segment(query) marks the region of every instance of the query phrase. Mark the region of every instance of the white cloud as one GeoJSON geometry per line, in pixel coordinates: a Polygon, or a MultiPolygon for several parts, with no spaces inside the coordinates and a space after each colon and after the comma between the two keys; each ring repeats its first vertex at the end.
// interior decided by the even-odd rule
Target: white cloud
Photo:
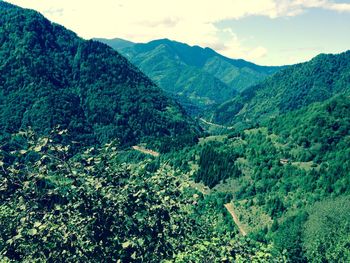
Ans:
{"type": "Polygon", "coordinates": [[[267,49],[261,46],[253,47],[248,47],[244,45],[245,40],[240,40],[231,28],[223,28],[220,33],[224,33],[229,40],[224,42],[217,41],[217,43],[212,43],[210,46],[222,54],[232,58],[242,58],[246,59],[250,61],[255,61],[263,57],[267,54],[267,49]]]}
{"type": "Polygon", "coordinates": [[[217,47],[226,55],[253,60],[266,55],[267,50],[262,46],[248,47],[243,45],[244,41],[231,31],[225,31],[215,26],[216,22],[233,19],[238,19],[248,16],[265,16],[271,18],[299,15],[309,8],[319,8],[342,12],[350,12],[350,4],[344,3],[337,3],[326,0],[222,0],[218,1],[206,0],[146,0],[103,0],[99,1],[89,0],[52,0],[48,1],[36,0],[9,0],[9,2],[25,7],[36,9],[51,20],[63,25],[85,38],[100,37],[112,38],[117,37],[137,42],[146,42],[154,39],[167,38],[195,45],[217,47]]]}
{"type": "Polygon", "coordinates": [[[324,7],[327,9],[336,11],[341,12],[350,12],[350,4],[344,4],[346,3],[341,4],[337,3],[329,3],[324,7]]]}
{"type": "Polygon", "coordinates": [[[277,0],[275,1],[276,5],[276,12],[275,17],[286,16],[293,16],[298,15],[302,13],[306,10],[312,8],[318,8],[322,9],[335,11],[340,12],[350,12],[350,3],[337,3],[333,1],[325,0],[277,0]]]}
{"type": "Polygon", "coordinates": [[[267,54],[267,49],[261,46],[259,46],[253,49],[249,52],[248,56],[252,61],[256,61],[254,60],[259,59],[266,56],[267,54]]]}

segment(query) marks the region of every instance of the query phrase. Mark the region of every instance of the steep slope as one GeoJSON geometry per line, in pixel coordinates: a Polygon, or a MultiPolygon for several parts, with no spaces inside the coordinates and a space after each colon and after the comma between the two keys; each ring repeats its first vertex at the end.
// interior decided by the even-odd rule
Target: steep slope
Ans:
{"type": "Polygon", "coordinates": [[[131,47],[136,44],[130,41],[119,38],[108,39],[98,38],[94,38],[93,40],[102,42],[117,50],[125,48],[131,47]]]}
{"type": "Polygon", "coordinates": [[[175,102],[170,99],[145,75],[118,53],[106,45],[95,41],[85,41],[79,38],[72,32],[67,30],[61,26],[53,24],[37,12],[23,9],[5,3],[0,1],[0,128],[2,137],[15,133],[21,129],[31,127],[39,133],[46,133],[58,125],[63,129],[68,129],[71,139],[89,145],[97,142],[101,143],[118,138],[122,144],[129,144],[156,141],[160,138],[167,138],[171,141],[182,140],[193,141],[196,137],[196,130],[189,122],[183,111],[175,102]]]}
{"type": "MultiPolygon", "coordinates": [[[[279,69],[278,67],[264,67],[253,64],[243,60],[235,60],[227,58],[217,53],[213,50],[209,48],[203,48],[196,46],[191,47],[189,45],[166,39],[162,39],[143,44],[136,44],[132,47],[117,49],[127,57],[161,87],[165,90],[181,97],[189,98],[193,104],[203,109],[210,105],[223,102],[235,96],[236,92],[244,89],[258,82],[279,69]]],[[[108,44],[108,41],[100,40],[102,41],[108,44]]]]}
{"type": "Polygon", "coordinates": [[[286,250],[289,262],[312,262],[314,258],[327,257],[334,260],[322,260],[326,262],[338,261],[333,258],[346,258],[341,261],[348,262],[349,258],[348,250],[344,244],[348,237],[348,230],[339,230],[349,225],[348,208],[333,209],[338,214],[332,214],[332,209],[328,205],[329,216],[323,220],[304,225],[310,215],[321,212],[316,210],[331,201],[338,208],[339,203],[335,198],[350,198],[350,98],[348,92],[333,97],[323,102],[317,102],[298,110],[283,114],[266,122],[264,127],[248,129],[241,132],[233,131],[229,136],[218,136],[206,141],[202,140],[194,155],[199,155],[199,169],[194,178],[211,187],[218,184],[214,190],[222,194],[233,194],[236,215],[240,218],[240,222],[251,237],[256,237],[260,240],[266,240],[273,239],[275,244],[280,251],[286,250]],[[340,251],[333,255],[334,250],[340,251]],[[310,233],[311,227],[315,233],[310,233]],[[317,202],[321,203],[312,208],[317,202]],[[322,243],[327,244],[326,248],[322,243]]]}
{"type": "Polygon", "coordinates": [[[250,239],[237,236],[229,215],[223,205],[225,201],[223,197],[204,196],[189,187],[187,175],[179,172],[178,167],[171,168],[168,161],[159,168],[147,173],[148,167],[152,165],[152,160],[148,159],[139,160],[127,169],[123,154],[133,157],[125,151],[121,152],[110,144],[65,160],[56,157],[65,156],[65,148],[48,140],[46,147],[41,147],[42,140],[30,140],[26,143],[31,145],[30,149],[6,152],[0,145],[0,161],[5,154],[17,161],[12,164],[1,163],[0,184],[0,245],[1,249],[0,262],[217,262],[216,259],[227,258],[227,262],[282,262],[282,255],[273,251],[273,244],[260,243],[250,239]],[[29,162],[35,150],[38,162],[29,162]],[[47,149],[53,149],[48,155],[47,149]],[[20,153],[22,158],[16,159],[20,153]]]}
{"type": "Polygon", "coordinates": [[[323,101],[339,93],[350,90],[350,50],[341,54],[335,55],[327,55],[323,54],[318,56],[306,63],[298,64],[282,70],[263,82],[246,90],[239,96],[219,106],[213,116],[213,121],[221,123],[233,123],[239,120],[252,121],[261,120],[297,109],[318,101],[323,101]]]}

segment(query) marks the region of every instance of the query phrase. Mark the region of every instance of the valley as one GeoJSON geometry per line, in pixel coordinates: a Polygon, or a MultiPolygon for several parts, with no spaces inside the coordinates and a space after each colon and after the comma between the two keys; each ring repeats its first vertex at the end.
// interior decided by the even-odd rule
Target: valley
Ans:
{"type": "Polygon", "coordinates": [[[211,49],[167,39],[160,39],[142,43],[117,38],[113,39],[97,38],[86,40],[64,27],[49,20],[38,12],[0,1],[0,262],[250,262],[350,262],[350,51],[334,54],[320,54],[308,61],[290,66],[260,66],[242,59],[231,59],[211,49]]]}
{"type": "Polygon", "coordinates": [[[155,40],[148,43],[131,43],[125,40],[119,39],[110,40],[106,39],[96,39],[109,45],[129,59],[154,81],[160,87],[167,92],[175,97],[191,115],[199,115],[216,104],[222,103],[232,98],[239,92],[264,79],[284,67],[267,67],[256,65],[250,62],[242,60],[236,60],[225,57],[208,48],[204,48],[197,46],[190,46],[186,44],[166,39],[155,40]]]}

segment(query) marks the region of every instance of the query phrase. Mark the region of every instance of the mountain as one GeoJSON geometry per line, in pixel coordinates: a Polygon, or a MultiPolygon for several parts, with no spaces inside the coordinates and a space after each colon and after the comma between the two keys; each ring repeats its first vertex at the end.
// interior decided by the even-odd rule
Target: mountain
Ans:
{"type": "MultiPolygon", "coordinates": [[[[318,102],[270,120],[267,124],[267,131],[262,128],[257,129],[257,133],[248,135],[247,141],[251,148],[250,165],[255,168],[252,176],[239,191],[240,199],[244,198],[259,200],[253,206],[263,210],[273,218],[275,224],[271,226],[271,236],[278,249],[288,251],[290,262],[324,262],[349,261],[349,256],[345,244],[348,239],[349,227],[348,209],[350,189],[349,185],[350,159],[350,106],[349,93],[335,96],[323,102],[318,102]],[[347,199],[345,204],[343,198],[347,199]]],[[[255,216],[262,218],[260,214],[255,216]]]]}
{"type": "Polygon", "coordinates": [[[118,50],[125,48],[131,47],[135,45],[136,44],[130,41],[119,38],[109,39],[98,38],[94,38],[93,40],[102,42],[108,45],[113,48],[113,49],[118,50]]]}
{"type": "MultiPolygon", "coordinates": [[[[188,173],[183,173],[175,166],[188,164],[188,162],[172,162],[167,156],[176,155],[181,158],[178,151],[164,154],[161,159],[129,149],[121,151],[117,138],[123,145],[146,142],[171,150],[179,146],[192,144],[197,141],[197,128],[174,101],[170,99],[148,78],[118,53],[100,42],[82,40],[72,32],[47,20],[37,12],[20,8],[0,1],[0,128],[2,140],[0,144],[0,262],[203,262],[207,261],[252,262],[282,262],[283,254],[273,252],[272,245],[254,241],[238,235],[230,215],[223,205],[227,198],[223,196],[207,197],[191,187],[188,173]],[[90,147],[74,155],[70,154],[70,147],[77,144],[83,144],[90,147]]],[[[182,152],[190,151],[188,146],[182,152]]]]}
{"type": "MultiPolygon", "coordinates": [[[[257,83],[262,80],[267,76],[279,70],[279,67],[269,67],[259,66],[249,62],[240,59],[236,60],[225,57],[208,48],[202,48],[198,46],[190,46],[186,44],[166,39],[161,39],[142,44],[136,44],[129,47],[116,49],[128,58],[162,88],[168,92],[177,95],[180,101],[190,101],[197,110],[205,109],[210,105],[223,102],[235,96],[237,91],[241,91],[252,85],[257,83]]],[[[99,40],[105,43],[109,45],[109,40],[99,40]]]]}
{"type": "Polygon", "coordinates": [[[233,195],[232,205],[242,228],[254,239],[273,243],[278,250],[286,252],[287,262],[320,262],[348,262],[350,257],[346,245],[349,241],[349,223],[350,166],[350,91],[324,101],[311,104],[300,109],[285,113],[271,119],[257,127],[247,129],[240,131],[234,130],[228,135],[213,136],[203,139],[188,159],[193,160],[197,155],[198,170],[194,172],[194,180],[215,188],[211,192],[222,196],[233,195]]]}
{"type": "Polygon", "coordinates": [[[335,95],[350,90],[350,51],[335,55],[331,54],[322,54],[317,56],[308,62],[291,66],[282,70],[261,83],[243,91],[240,95],[229,101],[217,107],[212,117],[212,121],[220,123],[236,123],[239,121],[249,121],[256,122],[266,119],[307,106],[312,103],[325,100],[335,95]]]}
{"type": "MultiPolygon", "coordinates": [[[[9,135],[30,127],[41,134],[47,134],[50,130],[59,125],[61,129],[69,129],[70,138],[86,145],[108,142],[113,139],[118,139],[122,145],[130,145],[142,142],[149,142],[168,141],[178,145],[177,139],[190,142],[195,140],[197,130],[180,106],[172,100],[146,76],[116,51],[104,44],[94,41],[85,41],[72,32],[59,25],[50,22],[37,12],[19,8],[0,1],[0,123],[1,137],[8,138],[9,135]]],[[[167,147],[172,145],[168,142],[167,147]]]]}

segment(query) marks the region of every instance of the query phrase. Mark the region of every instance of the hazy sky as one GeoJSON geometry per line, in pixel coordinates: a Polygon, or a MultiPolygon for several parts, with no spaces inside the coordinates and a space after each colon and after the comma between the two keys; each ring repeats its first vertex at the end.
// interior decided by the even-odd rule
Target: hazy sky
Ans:
{"type": "Polygon", "coordinates": [[[320,53],[337,53],[350,49],[350,0],[211,0],[83,0],[9,0],[9,2],[25,7],[34,9],[44,14],[47,18],[64,26],[74,31],[83,38],[101,37],[108,38],[121,38],[137,42],[144,42],[161,38],[168,38],[193,45],[208,46],[229,57],[236,58],[242,58],[262,65],[273,65],[290,64],[305,61],[320,53]]]}

